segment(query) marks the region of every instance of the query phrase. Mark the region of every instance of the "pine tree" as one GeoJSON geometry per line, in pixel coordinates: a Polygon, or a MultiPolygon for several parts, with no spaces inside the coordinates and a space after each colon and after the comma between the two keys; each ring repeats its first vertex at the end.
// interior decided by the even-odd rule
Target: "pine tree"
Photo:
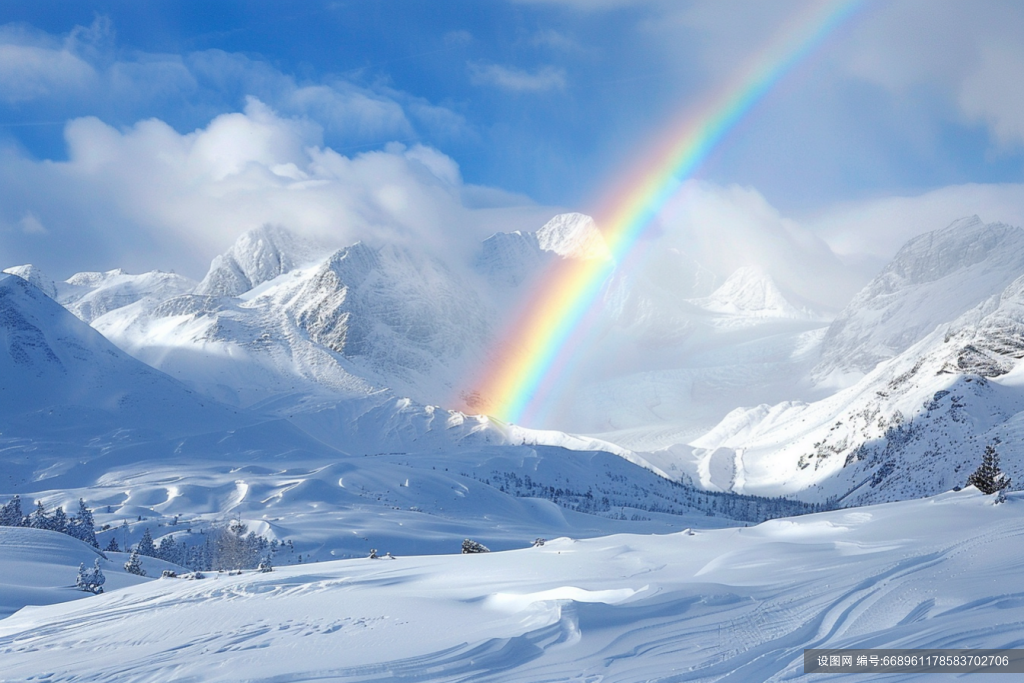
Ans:
{"type": "Polygon", "coordinates": [[[104,592],[102,586],[105,582],[105,577],[101,569],[99,557],[94,560],[94,566],[90,569],[86,569],[84,563],[80,565],[76,585],[80,590],[97,594],[104,592]]]}
{"type": "Polygon", "coordinates": [[[165,561],[176,564],[184,564],[183,557],[185,550],[184,544],[177,543],[173,536],[169,535],[162,538],[157,551],[157,557],[165,561]]]}
{"type": "Polygon", "coordinates": [[[1010,478],[999,468],[999,456],[994,446],[990,444],[986,446],[981,465],[970,476],[967,481],[968,486],[974,485],[978,490],[987,495],[1000,492],[1007,488],[1011,482],[1010,478]]]}
{"type": "Polygon", "coordinates": [[[36,501],[36,508],[28,517],[28,522],[27,526],[34,528],[48,530],[52,528],[52,521],[48,515],[41,501],[36,501]]]}
{"type": "Polygon", "coordinates": [[[69,521],[67,516],[62,507],[57,507],[50,520],[50,526],[51,530],[63,533],[68,533],[69,529],[69,521]]]}
{"type": "Polygon", "coordinates": [[[221,529],[214,536],[214,555],[212,568],[232,570],[256,568],[268,545],[267,540],[253,532],[247,533],[247,525],[238,520],[234,520],[227,529],[221,529]]]}
{"type": "Polygon", "coordinates": [[[0,508],[0,526],[18,527],[24,525],[24,516],[22,510],[20,496],[15,495],[9,502],[0,508]]]}
{"type": "Polygon", "coordinates": [[[157,557],[158,555],[152,536],[148,527],[145,530],[142,538],[137,545],[137,550],[140,555],[151,557],[157,557]]]}
{"type": "Polygon", "coordinates": [[[462,544],[462,554],[467,554],[486,553],[491,551],[487,547],[478,542],[469,539],[465,539],[462,544]]]}
{"type": "Polygon", "coordinates": [[[94,519],[91,511],[86,505],[83,499],[80,498],[77,514],[71,519],[67,526],[67,533],[73,537],[83,541],[98,548],[99,544],[96,538],[95,533],[94,519]]]}
{"type": "Polygon", "coordinates": [[[141,563],[139,550],[137,548],[132,550],[129,558],[124,567],[126,572],[140,576],[146,576],[146,572],[143,568],[141,563]]]}
{"type": "Polygon", "coordinates": [[[115,535],[111,537],[110,541],[105,549],[105,552],[119,552],[120,548],[115,535]]]}

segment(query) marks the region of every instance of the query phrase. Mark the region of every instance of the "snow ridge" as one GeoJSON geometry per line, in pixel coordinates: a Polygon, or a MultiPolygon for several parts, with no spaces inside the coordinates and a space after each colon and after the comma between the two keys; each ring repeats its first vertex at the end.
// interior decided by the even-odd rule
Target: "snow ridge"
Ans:
{"type": "Polygon", "coordinates": [[[813,374],[818,382],[825,382],[846,375],[856,377],[869,371],[879,363],[902,352],[931,332],[937,325],[948,322],[1006,286],[1024,271],[1024,230],[1003,224],[983,224],[977,216],[957,220],[946,228],[921,235],[909,241],[879,275],[861,290],[833,322],[823,342],[822,359],[813,374]]]}
{"type": "Polygon", "coordinates": [[[235,297],[249,291],[255,287],[305,264],[313,257],[315,250],[313,246],[303,241],[286,229],[268,224],[251,230],[241,235],[227,252],[214,258],[208,273],[195,289],[195,293],[201,295],[235,297]]]}

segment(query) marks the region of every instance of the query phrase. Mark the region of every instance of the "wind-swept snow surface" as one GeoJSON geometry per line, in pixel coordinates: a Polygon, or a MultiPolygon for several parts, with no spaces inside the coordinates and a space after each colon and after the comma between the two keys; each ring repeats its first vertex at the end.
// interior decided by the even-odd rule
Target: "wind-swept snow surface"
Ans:
{"type": "MultiPolygon", "coordinates": [[[[75,580],[80,564],[90,568],[98,557],[106,579],[104,590],[109,591],[141,583],[144,579],[124,571],[123,565],[127,555],[119,552],[104,553],[81,541],[62,533],[42,529],[0,526],[0,618],[6,617],[26,605],[46,605],[84,598],[92,595],[75,587],[75,580]]],[[[159,576],[163,569],[182,569],[154,558],[144,558],[144,564],[150,576],[159,576]]],[[[6,680],[2,666],[0,666],[0,680],[6,680]]]]}
{"type": "MultiPolygon", "coordinates": [[[[1021,557],[1024,553],[1024,499],[1014,493],[1003,506],[972,490],[929,499],[771,521],[754,528],[685,532],[664,536],[621,535],[587,540],[554,539],[542,546],[501,553],[329,562],[233,576],[214,573],[201,580],[162,579],[62,605],[27,608],[0,623],[0,680],[379,681],[586,681],[602,683],[648,681],[788,681],[802,674],[802,649],[811,647],[998,648],[1019,646],[1024,625],[1021,557]]],[[[806,680],[863,680],[829,673],[806,680]]]]}

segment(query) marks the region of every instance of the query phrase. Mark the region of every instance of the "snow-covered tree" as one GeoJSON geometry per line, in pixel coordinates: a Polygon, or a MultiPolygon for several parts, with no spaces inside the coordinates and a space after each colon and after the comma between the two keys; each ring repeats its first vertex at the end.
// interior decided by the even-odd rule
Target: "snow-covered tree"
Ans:
{"type": "Polygon", "coordinates": [[[467,554],[486,553],[491,551],[487,547],[478,542],[469,539],[465,539],[462,544],[462,554],[467,554]]]}
{"type": "Polygon", "coordinates": [[[157,549],[157,553],[156,557],[165,561],[177,564],[182,564],[181,560],[180,553],[183,548],[176,542],[173,536],[169,535],[162,539],[157,549]]]}
{"type": "Polygon", "coordinates": [[[1010,478],[1000,469],[998,452],[992,444],[986,446],[981,465],[970,476],[967,481],[967,485],[973,485],[980,491],[987,495],[1000,492],[1007,488],[1011,482],[1010,478]]]}
{"type": "Polygon", "coordinates": [[[131,551],[130,557],[124,566],[126,572],[140,576],[146,576],[146,572],[142,565],[139,550],[136,548],[131,551]]]}
{"type": "Polygon", "coordinates": [[[104,548],[105,552],[119,552],[120,548],[115,535],[111,537],[110,541],[105,549],[104,548]]]}
{"type": "Polygon", "coordinates": [[[14,495],[11,500],[0,508],[0,526],[10,526],[15,527],[24,525],[24,515],[22,511],[20,496],[14,495]]]}
{"type": "Polygon", "coordinates": [[[67,525],[67,529],[66,533],[71,536],[98,548],[99,545],[95,535],[94,519],[91,511],[86,505],[84,499],[79,498],[78,512],[70,519],[67,525]]]}
{"type": "Polygon", "coordinates": [[[57,507],[50,519],[50,529],[62,533],[68,533],[69,529],[68,527],[69,521],[63,507],[57,507]]]}
{"type": "Polygon", "coordinates": [[[86,569],[84,563],[81,563],[77,579],[76,585],[79,589],[96,594],[103,593],[102,587],[105,582],[105,577],[101,569],[99,558],[96,558],[92,568],[86,569]]]}
{"type": "Polygon", "coordinates": [[[256,568],[262,557],[269,554],[270,545],[266,539],[253,532],[248,532],[247,525],[239,520],[234,520],[227,529],[221,529],[213,534],[213,550],[212,569],[249,569],[256,568]]]}
{"type": "Polygon", "coordinates": [[[213,569],[213,560],[214,552],[213,545],[209,536],[207,536],[204,543],[195,545],[189,546],[184,556],[184,565],[193,571],[207,571],[213,569]]]}
{"type": "Polygon", "coordinates": [[[140,555],[151,557],[157,557],[157,551],[151,534],[149,528],[145,528],[143,536],[137,545],[137,550],[140,555]]]}
{"type": "Polygon", "coordinates": [[[27,526],[34,528],[48,530],[52,529],[52,521],[45,509],[41,501],[36,501],[36,508],[28,517],[28,522],[27,526]]]}

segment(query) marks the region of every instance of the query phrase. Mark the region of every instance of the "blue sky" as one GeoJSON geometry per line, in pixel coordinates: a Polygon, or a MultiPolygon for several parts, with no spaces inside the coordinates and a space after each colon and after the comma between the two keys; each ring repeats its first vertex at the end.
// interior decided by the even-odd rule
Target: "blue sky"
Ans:
{"type": "MultiPolygon", "coordinates": [[[[135,267],[155,267],[152,252],[189,236],[183,215],[148,220],[145,207],[115,199],[118,172],[139,179],[159,144],[178,144],[168,131],[138,131],[139,122],[156,118],[184,140],[222,115],[263,116],[265,125],[292,136],[256,161],[295,163],[308,177],[310,160],[284,148],[317,147],[351,158],[367,152],[399,155],[415,177],[407,152],[422,144],[457,166],[458,205],[437,210],[457,223],[483,221],[458,212],[528,204],[586,211],[665,125],[686,114],[808,2],[621,0],[302,2],[34,2],[5,2],[0,8],[0,175],[20,188],[0,193],[0,253],[6,261],[49,260],[57,270],[72,268],[72,256],[58,258],[48,240],[81,245],[76,258],[95,253],[99,262],[79,267],[103,268],[122,258],[135,267]],[[92,116],[120,135],[105,136],[79,125],[79,140],[108,140],[118,165],[87,178],[84,155],[72,159],[68,122],[92,116]]],[[[783,214],[810,217],[834,214],[835,207],[896,197],[914,197],[967,184],[1008,184],[1009,210],[1024,173],[1024,96],[1016,92],[1024,59],[1024,7],[1016,2],[871,1],[758,105],[700,171],[699,177],[714,184],[752,186],[783,214]]],[[[247,224],[241,222],[173,256],[194,269],[247,224]]],[[[544,212],[510,210],[496,226],[526,224],[544,212]]],[[[352,221],[378,221],[362,209],[352,221]]],[[[288,223],[290,214],[278,212],[266,218],[288,223]]]]}

